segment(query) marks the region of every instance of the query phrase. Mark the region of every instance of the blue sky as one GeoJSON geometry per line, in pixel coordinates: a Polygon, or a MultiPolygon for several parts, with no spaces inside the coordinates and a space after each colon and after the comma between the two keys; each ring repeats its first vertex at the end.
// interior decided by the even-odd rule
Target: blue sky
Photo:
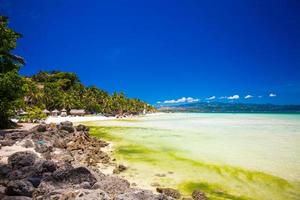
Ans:
{"type": "Polygon", "coordinates": [[[123,90],[128,96],[140,98],[153,104],[159,101],[191,101],[197,99],[201,101],[225,101],[257,103],[300,104],[300,2],[296,0],[277,0],[263,1],[259,0],[213,1],[119,1],[112,0],[108,1],[88,0],[89,1],[63,0],[42,1],[38,0],[0,0],[0,12],[10,17],[10,26],[24,35],[19,41],[16,53],[24,57],[27,63],[22,69],[22,74],[30,75],[42,70],[59,70],[76,72],[85,85],[96,85],[110,92],[123,90]],[[271,92],[276,96],[270,97],[271,92]],[[247,94],[252,97],[246,99],[247,94]]]}

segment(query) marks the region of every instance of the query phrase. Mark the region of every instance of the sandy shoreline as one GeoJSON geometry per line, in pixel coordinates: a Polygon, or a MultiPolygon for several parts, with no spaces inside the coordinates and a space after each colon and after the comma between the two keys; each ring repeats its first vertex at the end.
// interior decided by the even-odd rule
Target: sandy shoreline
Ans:
{"type": "Polygon", "coordinates": [[[59,124],[60,123],[65,121],[69,121],[73,123],[80,122],[94,121],[105,120],[109,120],[116,119],[116,117],[112,117],[98,116],[74,116],[60,117],[62,116],[55,117],[49,116],[45,121],[46,124],[53,123],[59,124]]]}
{"type": "MultiPolygon", "coordinates": [[[[65,121],[69,121],[73,123],[85,122],[92,121],[97,121],[110,120],[117,119],[117,117],[110,117],[100,116],[92,115],[90,116],[69,116],[65,117],[57,116],[58,117],[49,116],[45,121],[46,124],[54,123],[58,124],[65,121]]],[[[140,115],[143,116],[153,116],[162,115],[166,113],[157,112],[159,113],[151,113],[144,115],[140,115]]],[[[122,119],[128,119],[126,118],[119,118],[122,119]]],[[[134,119],[134,117],[139,117],[137,116],[133,116],[134,119]]],[[[132,118],[132,117],[128,117],[128,118],[132,118]]]]}

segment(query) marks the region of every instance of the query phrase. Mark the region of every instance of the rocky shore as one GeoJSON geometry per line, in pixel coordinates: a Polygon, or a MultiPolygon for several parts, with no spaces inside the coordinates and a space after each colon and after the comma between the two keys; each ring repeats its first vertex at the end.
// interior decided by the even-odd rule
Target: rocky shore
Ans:
{"type": "MultiPolygon", "coordinates": [[[[12,130],[0,132],[0,199],[7,200],[28,200],[32,199],[41,200],[85,200],[89,199],[106,200],[161,200],[184,199],[178,191],[170,188],[157,188],[158,195],[153,192],[133,187],[128,181],[118,177],[118,174],[127,169],[125,166],[112,163],[111,158],[103,149],[109,145],[107,142],[90,137],[88,127],[81,125],[75,126],[70,122],[63,122],[58,125],[54,124],[41,124],[29,130],[12,130]],[[112,164],[114,169],[112,174],[105,174],[100,170],[102,165],[112,164]]],[[[202,200],[207,199],[205,195],[199,191],[195,191],[192,197],[197,200],[202,200]]]]}

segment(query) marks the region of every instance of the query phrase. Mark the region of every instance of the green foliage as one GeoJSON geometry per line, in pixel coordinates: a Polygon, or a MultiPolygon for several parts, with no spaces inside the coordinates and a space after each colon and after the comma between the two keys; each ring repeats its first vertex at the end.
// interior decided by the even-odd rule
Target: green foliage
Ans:
{"type": "Polygon", "coordinates": [[[23,92],[24,90],[23,85],[24,83],[22,79],[19,74],[19,69],[20,65],[25,63],[21,57],[11,54],[11,51],[16,48],[16,42],[20,35],[8,27],[8,21],[6,17],[0,15],[0,128],[8,128],[11,124],[9,118],[14,115],[15,111],[20,104],[20,100],[23,96],[23,92]]]}
{"type": "Polygon", "coordinates": [[[46,118],[46,115],[44,114],[42,109],[36,106],[32,106],[34,107],[29,107],[27,110],[28,114],[27,117],[30,122],[35,122],[37,120],[41,120],[46,118]]]}
{"type": "Polygon", "coordinates": [[[118,93],[114,92],[111,96],[109,93],[94,86],[86,87],[81,83],[76,74],[68,72],[53,71],[49,72],[41,71],[38,74],[34,75],[30,78],[27,78],[27,83],[26,104],[29,106],[45,107],[49,110],[60,109],[64,108],[68,110],[73,109],[84,109],[90,113],[101,113],[106,115],[141,114],[145,108],[149,111],[156,111],[153,107],[148,105],[140,100],[126,97],[123,92],[118,93]]]}

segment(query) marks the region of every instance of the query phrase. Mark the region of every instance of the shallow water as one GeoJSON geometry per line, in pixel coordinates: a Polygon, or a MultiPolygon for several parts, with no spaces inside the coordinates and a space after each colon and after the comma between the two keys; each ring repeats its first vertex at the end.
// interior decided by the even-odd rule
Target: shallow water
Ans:
{"type": "Polygon", "coordinates": [[[164,114],[152,116],[140,117],[131,119],[90,122],[86,124],[93,126],[91,133],[95,135],[112,141],[115,146],[114,156],[120,161],[130,166],[129,170],[124,174],[128,179],[139,184],[140,186],[152,189],[158,184],[162,186],[170,186],[178,188],[182,193],[189,195],[193,189],[201,189],[207,193],[211,199],[300,199],[300,115],[252,114],[164,114]]]}

